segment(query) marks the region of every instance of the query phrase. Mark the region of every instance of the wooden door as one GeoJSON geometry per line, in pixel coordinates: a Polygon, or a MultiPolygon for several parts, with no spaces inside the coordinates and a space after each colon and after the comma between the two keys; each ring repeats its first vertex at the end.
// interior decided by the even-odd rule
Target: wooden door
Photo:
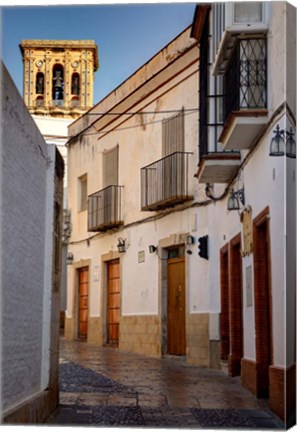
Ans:
{"type": "Polygon", "coordinates": [[[272,355],[272,307],[270,281],[270,252],[269,229],[269,223],[265,217],[263,221],[254,224],[254,280],[255,302],[255,319],[256,341],[256,353],[257,371],[258,375],[257,380],[257,397],[269,397],[269,366],[273,364],[272,355]]]}
{"type": "Polygon", "coordinates": [[[89,280],[89,270],[87,266],[78,270],[79,286],[79,322],[78,335],[79,339],[86,340],[88,332],[88,302],[89,280]]]}
{"type": "Polygon", "coordinates": [[[114,346],[118,346],[119,342],[119,333],[120,311],[121,298],[120,281],[120,264],[118,259],[108,262],[107,269],[108,278],[107,281],[107,344],[114,346]]]}
{"type": "Polygon", "coordinates": [[[168,318],[167,341],[167,346],[168,354],[177,355],[186,355],[186,340],[185,317],[185,262],[184,258],[173,258],[168,260],[168,295],[167,310],[168,318]]]}
{"type": "Polygon", "coordinates": [[[230,337],[229,314],[229,263],[228,244],[221,249],[220,254],[220,278],[221,300],[221,313],[220,317],[221,339],[221,360],[228,361],[230,350],[230,337]]]}
{"type": "Polygon", "coordinates": [[[241,246],[241,237],[239,233],[230,243],[229,284],[229,308],[230,330],[230,343],[229,366],[229,374],[232,376],[236,376],[241,374],[241,360],[243,356],[243,317],[242,294],[242,269],[241,246]]]}

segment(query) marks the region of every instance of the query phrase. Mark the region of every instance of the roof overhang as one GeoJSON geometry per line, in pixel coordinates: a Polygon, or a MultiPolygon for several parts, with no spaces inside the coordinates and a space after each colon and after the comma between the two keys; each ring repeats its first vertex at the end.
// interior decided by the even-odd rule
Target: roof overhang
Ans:
{"type": "Polygon", "coordinates": [[[196,6],[195,12],[193,20],[191,33],[191,37],[196,39],[199,43],[200,42],[203,29],[204,25],[207,15],[208,11],[212,8],[210,4],[200,4],[196,6]]]}

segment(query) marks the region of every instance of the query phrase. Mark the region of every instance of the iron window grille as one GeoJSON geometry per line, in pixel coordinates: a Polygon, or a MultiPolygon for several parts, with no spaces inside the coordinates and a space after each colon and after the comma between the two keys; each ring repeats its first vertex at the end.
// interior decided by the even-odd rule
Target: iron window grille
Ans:
{"type": "Polygon", "coordinates": [[[236,44],[227,69],[224,80],[224,92],[225,96],[224,109],[224,120],[226,121],[231,112],[247,109],[265,109],[267,106],[267,46],[265,38],[247,38],[238,40],[236,44]]]}

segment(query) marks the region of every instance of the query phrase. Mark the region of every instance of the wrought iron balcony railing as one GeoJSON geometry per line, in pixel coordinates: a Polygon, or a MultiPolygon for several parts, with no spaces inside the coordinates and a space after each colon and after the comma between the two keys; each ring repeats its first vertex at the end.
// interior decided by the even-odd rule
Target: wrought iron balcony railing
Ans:
{"type": "Polygon", "coordinates": [[[89,196],[88,197],[88,231],[106,231],[110,229],[118,227],[123,224],[121,213],[121,192],[122,186],[109,186],[89,196]]]}
{"type": "Polygon", "coordinates": [[[265,109],[267,106],[267,50],[265,38],[247,38],[245,39],[238,39],[232,55],[225,75],[224,86],[224,118],[225,122],[231,112],[248,109],[250,110],[265,109]]]}
{"type": "Polygon", "coordinates": [[[188,190],[188,158],[191,153],[187,152],[175,152],[141,169],[141,209],[144,211],[153,211],[173,206],[177,204],[180,204],[188,200],[192,200],[194,196],[190,196],[188,190]]]}

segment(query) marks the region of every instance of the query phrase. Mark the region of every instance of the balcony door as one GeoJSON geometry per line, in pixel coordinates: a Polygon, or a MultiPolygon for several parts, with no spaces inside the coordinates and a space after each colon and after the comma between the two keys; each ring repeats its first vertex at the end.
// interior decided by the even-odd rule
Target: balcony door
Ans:
{"type": "Polygon", "coordinates": [[[184,166],[181,153],[184,153],[184,110],[182,110],[176,115],[162,121],[162,152],[163,156],[162,175],[162,197],[159,201],[171,199],[174,197],[185,195],[185,185],[184,166]]]}
{"type": "Polygon", "coordinates": [[[167,338],[167,353],[173,355],[186,355],[186,330],[185,307],[185,261],[184,257],[178,257],[168,259],[167,272],[168,289],[167,298],[167,315],[168,319],[167,338]]]}

